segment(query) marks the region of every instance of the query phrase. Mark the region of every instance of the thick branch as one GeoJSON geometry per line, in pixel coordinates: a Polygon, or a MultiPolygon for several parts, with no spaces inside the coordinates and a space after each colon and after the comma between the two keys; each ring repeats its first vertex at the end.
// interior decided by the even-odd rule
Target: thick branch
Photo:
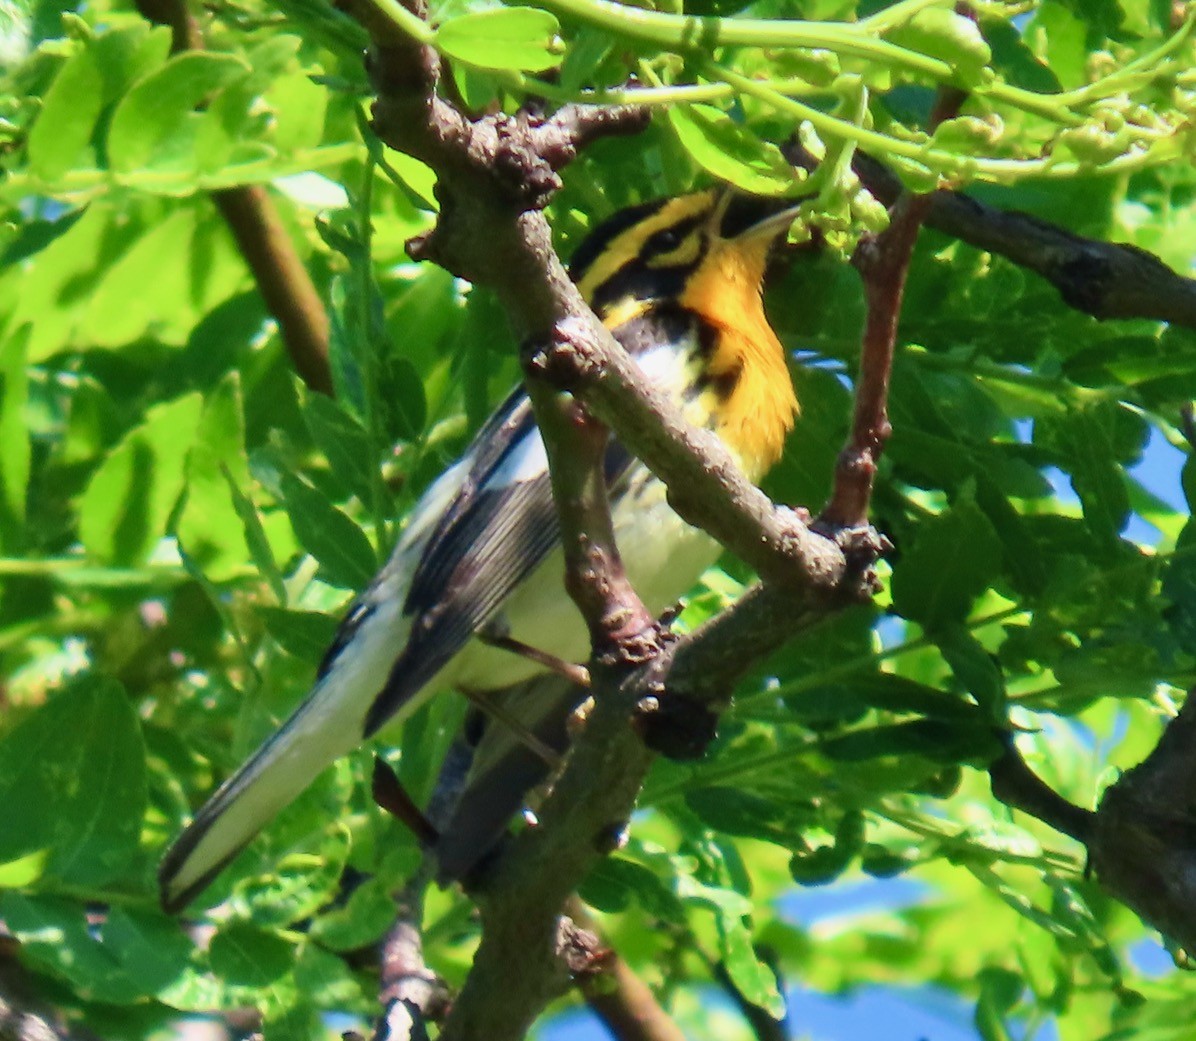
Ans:
{"type": "MultiPolygon", "coordinates": [[[[234,237],[240,251],[252,273],[268,309],[278,323],[282,341],[297,372],[310,389],[326,394],[332,394],[332,379],[328,361],[329,323],[322,301],[306,269],[295,250],[264,187],[257,185],[243,185],[212,192],[212,199],[234,237]]],[[[203,30],[188,11],[185,0],[135,0],[139,12],[149,21],[172,28],[172,52],[204,49],[203,30]]]]}
{"type": "Polygon", "coordinates": [[[523,830],[472,884],[484,928],[472,969],[440,1035],[446,1041],[512,1041],[523,1036],[544,1005],[562,991],[588,945],[561,910],[597,859],[619,844],[653,755],[628,722],[648,705],[721,703],[750,665],[829,609],[868,591],[863,569],[853,570],[836,542],[811,532],[803,515],[775,507],[739,471],[718,439],[687,426],[672,403],[655,390],[586,306],[552,249],[550,231],[540,209],[559,183],[556,171],[592,136],[641,126],[641,113],[602,114],[571,107],[548,119],[526,113],[470,120],[435,93],[438,61],[430,49],[412,45],[381,24],[370,0],[348,0],[371,8],[363,19],[375,38],[375,128],[385,143],[427,162],[437,173],[441,213],[435,231],[408,246],[413,257],[434,259],[455,274],[495,288],[521,341],[534,345],[525,361],[550,460],[574,591],[600,651],[609,640],[623,653],[596,656],[591,673],[594,706],[539,814],[539,825],[523,830]],[[613,542],[600,467],[606,433],[561,392],[568,391],[665,482],[677,511],[721,540],[771,582],[728,616],[677,641],[643,646],[644,654],[628,654],[627,637],[650,621],[623,578],[613,542]]]}
{"type": "Polygon", "coordinates": [[[708,532],[768,580],[795,584],[806,582],[827,590],[839,588],[845,569],[843,554],[833,542],[814,533],[796,511],[776,506],[743,475],[724,444],[713,433],[697,429],[686,422],[674,404],[646,382],[638,365],[593,318],[570,282],[561,288],[560,305],[574,308],[573,316],[558,325],[552,348],[528,364],[543,377],[578,394],[592,412],[615,429],[621,443],[639,457],[667,485],[670,505],[684,519],[708,532]]]}
{"type": "Polygon", "coordinates": [[[1103,887],[1188,952],[1196,951],[1196,699],[1190,691],[1182,711],[1167,727],[1154,751],[1138,766],[1127,772],[1105,794],[1095,815],[1095,823],[1088,846],[1090,862],[1103,887]]]}
{"type": "Polygon", "coordinates": [[[1044,782],[1026,763],[1011,736],[1005,739],[1005,752],[988,767],[993,795],[1007,805],[1029,814],[1064,834],[1085,844],[1091,840],[1095,818],[1093,813],[1070,802],[1044,782]]]}
{"type": "Polygon", "coordinates": [[[568,902],[567,911],[572,920],[587,931],[595,934],[601,947],[595,954],[591,971],[576,973],[576,986],[590,1007],[601,1020],[616,1041],[685,1041],[684,1036],[674,1021],[659,1003],[651,989],[601,936],[584,904],[576,896],[568,902]]]}
{"type": "MultiPolygon", "coordinates": [[[[1080,236],[1029,214],[1003,211],[958,192],[942,190],[933,193],[926,225],[1044,276],[1058,289],[1067,305],[1099,319],[1140,318],[1170,322],[1196,328],[1196,280],[1178,275],[1153,254],[1132,245],[1111,243],[1080,236]]],[[[853,165],[864,186],[883,203],[891,204],[902,190],[899,179],[879,161],[858,153],[853,165]]]]}

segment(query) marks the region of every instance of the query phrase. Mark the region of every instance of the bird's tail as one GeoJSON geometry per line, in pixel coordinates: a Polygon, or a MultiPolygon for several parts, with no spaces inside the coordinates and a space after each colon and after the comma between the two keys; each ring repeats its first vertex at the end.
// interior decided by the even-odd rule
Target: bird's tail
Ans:
{"type": "MultiPolygon", "coordinates": [[[[466,877],[497,845],[512,818],[528,801],[530,791],[547,779],[551,770],[544,760],[498,720],[482,718],[471,768],[450,817],[442,829],[434,850],[438,865],[438,880],[442,885],[466,877]]],[[[533,677],[490,697],[500,699],[504,711],[518,719],[543,744],[563,756],[568,748],[567,720],[587,693],[555,673],[533,677]]]]}
{"type": "MultiPolygon", "coordinates": [[[[303,792],[327,766],[362,743],[365,717],[378,693],[380,675],[384,678],[402,637],[386,619],[374,617],[368,622],[373,630],[354,642],[354,654],[335,659],[309,695],[288,720],[217,790],[167,852],[158,872],[162,908],[172,913],[184,907],[255,837],[259,830],[303,792]]],[[[413,696],[398,715],[406,716],[422,699],[413,696]]]]}

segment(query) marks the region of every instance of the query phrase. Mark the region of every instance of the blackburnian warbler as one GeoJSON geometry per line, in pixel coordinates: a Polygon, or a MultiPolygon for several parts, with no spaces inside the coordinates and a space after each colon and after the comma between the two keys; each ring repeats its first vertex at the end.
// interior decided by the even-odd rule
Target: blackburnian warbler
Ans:
{"type": "MultiPolygon", "coordinates": [[[[314,689],[296,711],[208,801],[167,853],[160,871],[161,899],[168,910],[182,907],[327,766],[373,735],[384,724],[405,718],[432,692],[451,688],[488,696],[529,679],[537,663],[478,638],[495,631],[570,663],[587,657],[586,627],[563,590],[561,553],[545,453],[525,392],[517,390],[483,427],[463,458],[431,485],[417,504],[389,562],[350,608],[319,670],[314,689]]],[[[778,458],[798,408],[782,347],[764,315],[761,292],[768,254],[795,214],[782,203],[716,189],[623,209],[594,230],[573,256],[570,273],[593,310],[654,383],[673,397],[693,425],[715,430],[752,480],[758,480],[778,458]]],[[[661,612],[689,590],[720,553],[716,541],[681,521],[667,505],[664,486],[613,441],[606,462],[617,542],[629,577],[650,611],[661,612]]]]}

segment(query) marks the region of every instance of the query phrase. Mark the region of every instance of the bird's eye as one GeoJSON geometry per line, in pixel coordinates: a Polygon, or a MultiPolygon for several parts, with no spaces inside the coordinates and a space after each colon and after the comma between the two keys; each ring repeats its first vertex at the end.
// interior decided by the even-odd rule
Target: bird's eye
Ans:
{"type": "Polygon", "coordinates": [[[645,245],[644,253],[648,256],[660,255],[673,251],[681,246],[685,237],[684,229],[677,227],[670,227],[658,231],[649,237],[645,245]]]}

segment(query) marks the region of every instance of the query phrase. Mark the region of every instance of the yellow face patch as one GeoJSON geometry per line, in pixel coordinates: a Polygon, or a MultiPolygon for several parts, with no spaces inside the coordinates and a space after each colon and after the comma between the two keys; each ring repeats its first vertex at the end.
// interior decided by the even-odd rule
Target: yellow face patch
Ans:
{"type": "MultiPolygon", "coordinates": [[[[579,290],[586,302],[592,302],[598,289],[639,256],[650,238],[657,233],[711,211],[716,201],[716,192],[704,191],[669,200],[656,214],[624,231],[613,240],[585,273],[578,283],[579,290]]],[[[693,235],[695,255],[701,245],[693,235]]],[[[678,249],[689,248],[689,236],[687,238],[678,249]]]]}
{"type": "Polygon", "coordinates": [[[664,269],[674,267],[684,267],[696,264],[701,254],[703,245],[701,228],[694,228],[675,249],[668,252],[651,256],[646,262],[648,267],[656,269],[664,269]]]}

